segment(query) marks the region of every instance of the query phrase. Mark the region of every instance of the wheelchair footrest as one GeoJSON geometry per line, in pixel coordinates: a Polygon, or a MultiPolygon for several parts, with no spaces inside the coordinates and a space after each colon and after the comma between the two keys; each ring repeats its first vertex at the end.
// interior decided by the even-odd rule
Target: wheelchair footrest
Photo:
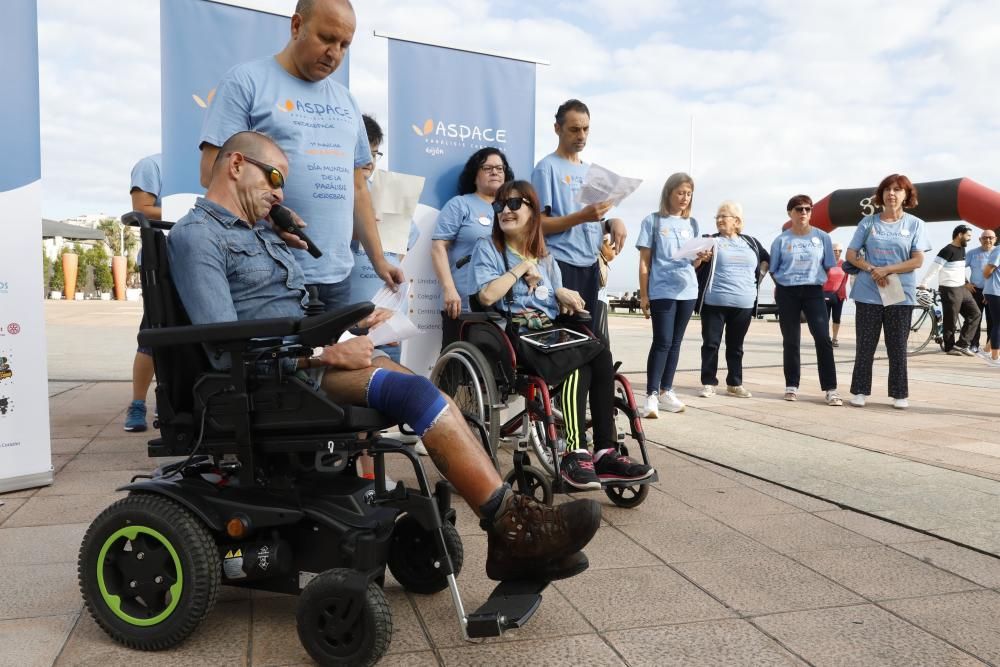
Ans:
{"type": "Polygon", "coordinates": [[[499,583],[486,602],[478,609],[469,615],[466,628],[469,638],[495,637],[510,629],[523,626],[537,610],[542,600],[541,592],[549,583],[544,581],[517,581],[499,583]]]}
{"type": "Polygon", "coordinates": [[[646,485],[659,481],[658,474],[655,470],[652,475],[644,479],[636,481],[620,480],[607,480],[601,482],[602,488],[607,487],[626,487],[646,485]]]}

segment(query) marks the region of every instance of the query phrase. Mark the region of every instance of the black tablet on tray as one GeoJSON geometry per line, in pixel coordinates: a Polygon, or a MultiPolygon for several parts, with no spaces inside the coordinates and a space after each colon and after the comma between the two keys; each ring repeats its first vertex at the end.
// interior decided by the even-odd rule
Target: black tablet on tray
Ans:
{"type": "Polygon", "coordinates": [[[568,346],[578,344],[590,340],[590,337],[585,334],[573,330],[562,328],[557,328],[544,331],[533,332],[521,335],[520,340],[528,344],[544,349],[550,349],[568,346]]]}

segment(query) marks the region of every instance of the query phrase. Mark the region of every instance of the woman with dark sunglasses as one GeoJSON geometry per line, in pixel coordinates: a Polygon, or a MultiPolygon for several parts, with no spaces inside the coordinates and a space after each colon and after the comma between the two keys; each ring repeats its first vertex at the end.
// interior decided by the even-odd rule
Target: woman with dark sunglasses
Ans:
{"type": "Polygon", "coordinates": [[[441,210],[432,237],[432,262],[441,287],[444,313],[453,320],[462,312],[469,310],[468,296],[476,291],[469,259],[479,239],[490,236],[493,225],[493,204],[496,191],[505,183],[513,180],[514,175],[503,152],[492,146],[476,151],[467,161],[458,179],[458,195],[449,200],[441,210]]]}
{"type": "Polygon", "coordinates": [[[786,209],[792,224],[772,242],[770,270],[775,286],[775,296],[783,342],[783,363],[785,382],[784,398],[788,401],[797,400],[800,379],[801,333],[800,313],[804,314],[815,345],[820,383],[828,405],[840,407],[843,403],[837,389],[837,380],[832,341],[829,336],[829,321],[823,286],[827,280],[829,270],[836,265],[831,237],[825,232],[810,226],[813,203],[810,197],[799,194],[789,200],[786,209]]]}
{"type": "MultiPolygon", "coordinates": [[[[585,304],[579,293],[563,287],[560,268],[548,252],[542,233],[539,201],[535,189],[527,181],[512,181],[498,188],[493,206],[495,212],[491,235],[477,243],[471,262],[479,301],[485,308],[496,305],[498,310],[522,317],[555,320],[558,315],[584,312],[585,304]],[[505,300],[509,292],[513,301],[505,300]]],[[[563,479],[577,489],[600,489],[602,480],[639,481],[652,475],[653,469],[618,454],[614,418],[614,369],[610,351],[602,344],[602,350],[597,356],[568,375],[561,383],[561,406],[565,421],[566,449],[560,468],[563,479]],[[593,424],[594,456],[587,450],[584,435],[588,394],[593,424]]]]}

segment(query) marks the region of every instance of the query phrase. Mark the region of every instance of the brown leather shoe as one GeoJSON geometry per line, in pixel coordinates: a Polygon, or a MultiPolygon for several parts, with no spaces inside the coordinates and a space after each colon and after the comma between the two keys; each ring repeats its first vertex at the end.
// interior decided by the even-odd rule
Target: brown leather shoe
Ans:
{"type": "Polygon", "coordinates": [[[571,576],[586,569],[586,557],[582,554],[576,555],[592,538],[600,525],[601,515],[600,505],[595,501],[587,499],[577,500],[554,507],[543,505],[529,497],[508,491],[503,499],[492,524],[483,523],[488,535],[487,577],[494,580],[536,579],[549,580],[571,576]]]}

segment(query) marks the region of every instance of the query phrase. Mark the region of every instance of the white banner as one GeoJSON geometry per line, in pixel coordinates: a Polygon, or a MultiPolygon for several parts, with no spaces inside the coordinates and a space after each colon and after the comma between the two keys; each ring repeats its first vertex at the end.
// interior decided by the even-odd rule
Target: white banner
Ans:
{"type": "Polygon", "coordinates": [[[410,285],[408,298],[409,303],[405,311],[408,317],[424,334],[406,340],[402,343],[401,364],[416,373],[428,377],[439,355],[442,337],[441,292],[431,259],[432,237],[439,210],[419,203],[413,219],[420,235],[405,257],[401,266],[410,285]]]}
{"type": "Polygon", "coordinates": [[[41,206],[38,71],[37,13],[35,0],[9,0],[0,4],[0,49],[8,62],[16,64],[0,70],[0,86],[8,103],[0,106],[0,144],[4,149],[4,162],[0,164],[0,237],[3,241],[0,257],[0,493],[19,489],[51,484],[53,477],[51,458],[41,262],[41,206]]]}

